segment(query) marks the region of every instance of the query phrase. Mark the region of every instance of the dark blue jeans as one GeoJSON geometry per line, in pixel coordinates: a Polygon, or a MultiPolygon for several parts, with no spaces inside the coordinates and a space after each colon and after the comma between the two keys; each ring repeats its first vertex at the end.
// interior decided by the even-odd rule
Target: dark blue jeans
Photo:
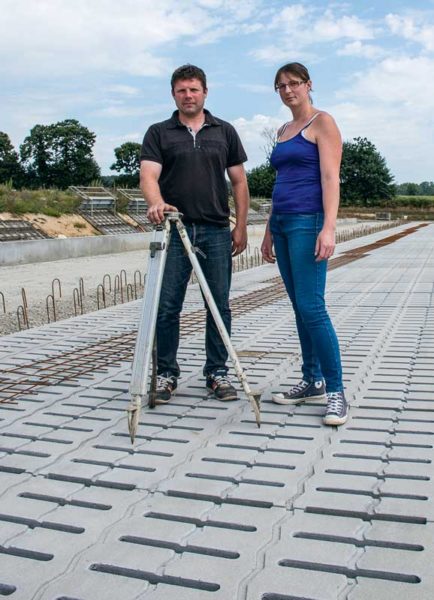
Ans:
{"type": "MultiPolygon", "coordinates": [[[[179,344],[179,336],[180,316],[192,267],[176,227],[172,225],[172,233],[162,285],[157,322],[157,340],[158,374],[167,373],[179,377],[180,370],[176,357],[179,344]]],[[[229,304],[229,295],[232,271],[231,249],[232,245],[230,228],[216,226],[209,224],[188,224],[186,229],[192,245],[200,250],[196,255],[229,335],[231,328],[231,314],[229,304]]],[[[207,305],[205,353],[206,361],[203,371],[205,375],[218,370],[227,371],[226,363],[228,354],[207,305]]]]}
{"type": "Polygon", "coordinates": [[[301,347],[303,379],[309,382],[325,379],[327,392],[343,391],[341,360],[338,340],[326,308],[324,296],[326,282],[327,260],[315,262],[314,250],[317,237],[323,225],[323,213],[313,213],[311,214],[272,214],[270,221],[270,230],[272,234],[278,266],[295,313],[296,324],[301,347]]]}

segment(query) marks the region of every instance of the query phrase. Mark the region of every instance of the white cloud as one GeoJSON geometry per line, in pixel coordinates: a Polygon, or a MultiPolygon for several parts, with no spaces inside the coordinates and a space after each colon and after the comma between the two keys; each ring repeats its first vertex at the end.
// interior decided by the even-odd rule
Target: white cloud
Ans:
{"type": "Polygon", "coordinates": [[[90,2],[86,0],[76,0],[72,3],[65,0],[40,0],[33,2],[26,0],[2,0],[2,12],[3,30],[0,39],[0,51],[5,58],[0,66],[1,71],[31,76],[35,70],[41,75],[62,75],[66,78],[71,73],[101,70],[116,72],[121,71],[137,75],[165,75],[170,67],[170,61],[155,55],[155,49],[182,38],[195,35],[200,26],[206,29],[213,22],[200,6],[185,1],[161,0],[157,3],[150,0],[125,0],[121,4],[116,0],[105,0],[103,10],[100,2],[90,2]]]}
{"type": "Polygon", "coordinates": [[[434,81],[432,77],[434,70],[434,59],[423,57],[412,58],[403,56],[386,59],[363,71],[356,74],[352,84],[337,94],[338,102],[328,107],[340,126],[345,139],[361,136],[366,137],[373,142],[385,157],[392,173],[397,174],[398,182],[428,180],[432,169],[432,135],[428,132],[434,109],[434,81]]]}
{"type": "Polygon", "coordinates": [[[277,62],[282,63],[286,63],[296,59],[303,53],[303,61],[306,63],[315,61],[315,53],[303,47],[302,41],[298,44],[296,40],[287,40],[280,44],[266,45],[251,52],[251,55],[258,60],[267,64],[275,65],[277,62]]]}
{"type": "Polygon", "coordinates": [[[364,23],[357,16],[344,16],[336,19],[331,11],[327,11],[325,16],[318,19],[313,25],[313,38],[317,41],[327,41],[338,40],[343,38],[347,38],[356,40],[371,39],[374,37],[372,29],[369,25],[364,23]]]}
{"type": "Polygon", "coordinates": [[[266,157],[264,148],[268,144],[263,135],[264,130],[269,129],[276,131],[282,125],[284,121],[288,119],[288,111],[283,106],[278,113],[274,116],[258,114],[254,115],[251,119],[246,119],[242,117],[231,121],[240,136],[248,157],[248,161],[245,168],[250,169],[265,162],[266,157]]]}
{"type": "Polygon", "coordinates": [[[434,81],[432,75],[434,71],[434,60],[424,56],[413,58],[402,55],[395,58],[387,58],[362,72],[357,73],[354,77],[353,85],[340,92],[338,96],[344,98],[355,98],[371,107],[378,103],[386,107],[399,105],[402,110],[412,110],[420,114],[426,110],[425,118],[432,119],[428,112],[434,110],[434,81]]]}
{"type": "Polygon", "coordinates": [[[101,117],[119,118],[132,117],[146,117],[160,114],[164,110],[168,111],[173,110],[173,103],[163,103],[156,105],[133,106],[123,103],[113,103],[107,106],[104,106],[93,111],[89,114],[101,117]]]}
{"type": "Polygon", "coordinates": [[[242,83],[238,85],[238,87],[249,92],[261,94],[265,94],[263,93],[269,94],[272,89],[271,83],[270,85],[260,84],[251,84],[247,83],[243,84],[242,83]]]}
{"type": "Polygon", "coordinates": [[[285,8],[274,16],[270,24],[270,29],[274,29],[286,32],[288,35],[292,35],[302,24],[302,20],[306,17],[309,12],[304,5],[299,4],[295,4],[285,8]]]}
{"type": "Polygon", "coordinates": [[[376,59],[384,57],[386,53],[385,49],[379,46],[370,44],[364,44],[359,40],[349,43],[345,44],[344,47],[338,50],[336,54],[343,56],[352,56],[365,58],[370,59],[376,59]]]}
{"type": "Polygon", "coordinates": [[[275,30],[274,36],[276,40],[273,44],[267,44],[254,50],[251,54],[260,61],[274,64],[278,61],[289,61],[288,57],[298,57],[303,52],[303,62],[315,60],[315,56],[320,56],[321,50],[317,50],[319,45],[342,40],[351,40],[357,42],[374,38],[374,31],[372,25],[353,15],[335,16],[334,12],[330,9],[323,14],[318,14],[320,10],[308,9],[303,5],[297,4],[285,8],[274,16],[270,23],[269,30],[275,30]]]}
{"type": "Polygon", "coordinates": [[[134,96],[139,94],[140,89],[129,85],[119,84],[110,85],[105,87],[105,91],[120,95],[127,96],[134,96]]]}
{"type": "Polygon", "coordinates": [[[198,44],[211,42],[232,34],[250,34],[262,28],[263,0],[205,0],[193,2],[186,0],[125,0],[121,3],[117,0],[92,1],[84,0],[37,0],[2,0],[2,34],[0,38],[0,51],[3,57],[0,71],[19,76],[32,76],[35,71],[44,76],[68,77],[72,74],[91,72],[122,72],[138,76],[166,76],[173,66],[171,60],[163,56],[168,45],[183,41],[198,44]]]}
{"type": "Polygon", "coordinates": [[[397,106],[387,109],[383,106],[367,106],[362,103],[353,102],[338,104],[329,107],[330,112],[334,115],[345,140],[350,140],[355,137],[365,137],[375,144],[376,148],[385,158],[391,173],[396,176],[397,183],[408,181],[418,182],[431,179],[432,165],[432,139],[426,135],[426,125],[423,117],[413,113],[409,113],[397,106]]]}
{"type": "Polygon", "coordinates": [[[392,33],[403,38],[414,42],[422,46],[425,50],[430,52],[434,51],[434,26],[430,24],[427,25],[422,22],[423,16],[416,19],[421,22],[417,23],[415,18],[409,15],[403,16],[395,14],[388,14],[385,18],[386,23],[392,33]]]}

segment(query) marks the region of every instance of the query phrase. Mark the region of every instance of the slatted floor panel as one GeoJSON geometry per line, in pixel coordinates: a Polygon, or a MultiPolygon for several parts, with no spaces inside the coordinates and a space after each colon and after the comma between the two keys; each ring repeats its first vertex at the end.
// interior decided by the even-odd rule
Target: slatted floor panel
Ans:
{"type": "MultiPolygon", "coordinates": [[[[434,369],[434,237],[432,224],[329,274],[328,302],[341,342],[350,417],[345,427],[325,428],[320,421],[325,406],[311,403],[296,407],[275,406],[270,400],[270,389],[286,389],[299,379],[299,357],[294,322],[286,298],[278,297],[235,318],[233,340],[253,387],[263,391],[261,429],[257,428],[246,399],[226,405],[206,397],[203,375],[203,330],[183,337],[179,356],[183,374],[173,403],[142,412],[135,448],[131,446],[126,425],[130,364],[122,361],[21,397],[16,404],[0,404],[0,595],[22,600],[165,599],[189,600],[398,599],[432,599],[434,546],[433,515],[434,369]]],[[[0,365],[3,370],[133,331],[140,303],[135,302],[0,339],[0,365]]],[[[234,275],[234,299],[275,284],[276,268],[267,266],[234,275]]],[[[202,300],[194,286],[189,292],[187,311],[199,310],[202,300]]],[[[361,246],[361,239],[346,243],[345,248],[361,246]]]]}

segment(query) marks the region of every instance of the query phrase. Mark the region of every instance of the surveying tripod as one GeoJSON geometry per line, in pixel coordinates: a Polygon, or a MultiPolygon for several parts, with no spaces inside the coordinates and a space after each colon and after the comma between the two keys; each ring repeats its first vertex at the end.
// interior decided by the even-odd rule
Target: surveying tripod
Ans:
{"type": "Polygon", "coordinates": [[[248,383],[221,316],[216,305],[184,225],[181,220],[181,214],[177,212],[167,212],[163,223],[154,226],[153,233],[153,239],[150,245],[150,255],[140,320],[136,342],[130,386],[131,401],[128,407],[128,424],[130,436],[133,444],[139,422],[142,400],[147,395],[148,377],[152,361],[152,373],[148,404],[151,409],[155,406],[156,380],[157,375],[156,342],[156,323],[160,296],[163,277],[171,235],[171,224],[175,223],[206,302],[213,317],[227,351],[232,361],[237,376],[250,402],[255,415],[257,425],[260,426],[260,394],[253,393],[248,383]]]}

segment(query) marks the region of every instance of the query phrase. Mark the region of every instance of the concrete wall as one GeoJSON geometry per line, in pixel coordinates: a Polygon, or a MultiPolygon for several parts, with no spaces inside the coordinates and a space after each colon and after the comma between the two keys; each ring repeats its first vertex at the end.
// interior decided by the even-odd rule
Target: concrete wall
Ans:
{"type": "MultiPolygon", "coordinates": [[[[0,242],[0,266],[7,266],[50,261],[89,256],[119,253],[144,249],[148,249],[152,233],[138,233],[114,235],[107,235],[58,239],[60,238],[25,241],[0,242]]],[[[260,245],[265,228],[265,224],[248,225],[249,242],[259,241],[256,245],[260,245]]],[[[338,220],[339,225],[356,223],[358,219],[352,218],[338,220]]]]}
{"type": "Polygon", "coordinates": [[[118,253],[144,249],[148,248],[152,233],[134,233],[130,234],[97,236],[57,239],[48,239],[4,242],[0,242],[0,266],[9,266],[21,264],[34,263],[88,256],[118,253]]]}
{"type": "MultiPolygon", "coordinates": [[[[119,253],[144,249],[148,249],[152,232],[139,233],[68,238],[61,238],[7,242],[0,242],[0,266],[9,266],[23,264],[43,262],[89,256],[119,253]]],[[[249,236],[263,235],[265,225],[248,225],[249,236]]]]}

